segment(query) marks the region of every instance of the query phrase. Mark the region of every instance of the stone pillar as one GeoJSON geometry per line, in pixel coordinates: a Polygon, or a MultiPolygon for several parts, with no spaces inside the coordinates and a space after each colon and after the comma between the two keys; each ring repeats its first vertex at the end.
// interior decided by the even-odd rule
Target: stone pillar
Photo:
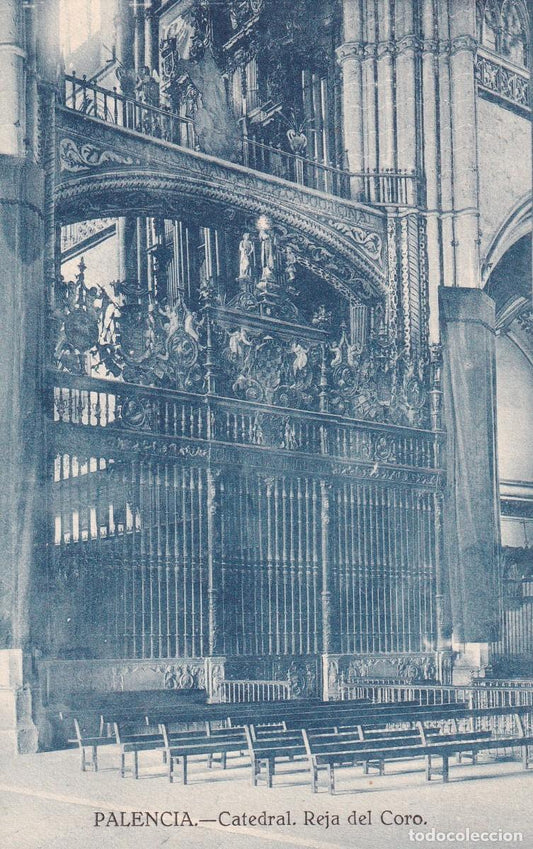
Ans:
{"type": "Polygon", "coordinates": [[[134,68],[134,25],[132,9],[132,5],[129,0],[118,0],[116,5],[117,11],[115,22],[116,57],[123,67],[129,70],[134,68]]]}
{"type": "Polygon", "coordinates": [[[379,37],[377,49],[377,66],[378,114],[379,170],[390,169],[395,167],[394,132],[393,62],[393,57],[391,23],[391,5],[390,0],[383,0],[380,4],[380,14],[378,19],[379,37]]]}
{"type": "MultiPolygon", "coordinates": [[[[337,49],[337,56],[342,72],[343,116],[344,142],[347,158],[346,167],[353,172],[363,171],[364,165],[364,155],[363,132],[364,123],[362,79],[363,42],[361,12],[359,0],[345,0],[343,28],[344,32],[344,43],[337,49]]],[[[361,180],[354,180],[352,186],[352,198],[357,199],[362,196],[363,185],[361,180]]]]}
{"type": "Polygon", "coordinates": [[[2,105],[0,112],[0,153],[21,157],[25,156],[26,104],[26,95],[25,64],[26,54],[23,33],[23,4],[18,0],[4,0],[0,5],[0,101],[2,105]]]}
{"type": "Polygon", "coordinates": [[[480,290],[454,287],[440,289],[440,310],[443,346],[443,366],[444,414],[447,433],[447,486],[444,515],[445,554],[449,581],[454,646],[462,655],[459,664],[481,675],[488,662],[489,643],[497,637],[498,620],[498,561],[499,539],[495,440],[495,309],[493,301],[480,290]]]}
{"type": "Polygon", "coordinates": [[[429,342],[435,344],[440,338],[438,315],[438,289],[443,283],[441,271],[439,211],[439,154],[440,142],[438,135],[438,42],[435,36],[436,18],[433,0],[423,0],[421,14],[422,44],[422,68],[421,75],[422,91],[421,106],[424,140],[423,149],[424,195],[422,201],[427,209],[426,218],[427,258],[429,310],[429,342]]]}
{"type": "Polygon", "coordinates": [[[455,253],[456,285],[470,287],[480,286],[478,170],[477,153],[477,102],[474,63],[477,44],[476,39],[475,4],[454,2],[450,6],[450,27],[451,43],[450,66],[451,114],[451,132],[453,156],[454,247],[455,253]]]}
{"type": "Polygon", "coordinates": [[[416,169],[417,161],[417,148],[418,126],[416,73],[415,66],[416,58],[415,54],[417,42],[415,31],[414,8],[414,0],[397,0],[395,5],[396,41],[396,114],[397,136],[397,168],[411,172],[416,169]]]}
{"type": "Polygon", "coordinates": [[[144,38],[145,46],[145,59],[144,64],[152,70],[159,71],[159,62],[158,41],[157,36],[158,34],[157,19],[155,15],[153,0],[146,0],[145,5],[145,34],[144,38]]]}
{"type": "MultiPolygon", "coordinates": [[[[0,154],[0,285],[2,308],[0,313],[0,545],[3,555],[0,579],[0,649],[0,668],[9,669],[9,674],[0,675],[2,702],[0,709],[0,729],[12,728],[12,706],[25,712],[19,718],[25,727],[28,723],[29,691],[22,697],[22,650],[29,649],[31,588],[35,570],[34,518],[39,490],[38,478],[42,441],[40,382],[41,342],[43,335],[44,301],[43,297],[44,275],[43,172],[39,167],[24,159],[0,154]],[[11,687],[11,696],[5,692],[11,687]]],[[[25,731],[13,743],[25,748],[35,748],[37,739],[25,731]]]]}
{"type": "Polygon", "coordinates": [[[31,597],[36,571],[35,517],[42,488],[40,478],[43,432],[42,424],[41,373],[44,311],[44,176],[42,168],[34,163],[37,113],[36,89],[33,79],[27,80],[28,70],[35,74],[37,59],[33,37],[35,29],[32,11],[27,10],[25,20],[22,0],[5,0],[0,6],[0,225],[0,416],[0,545],[3,555],[0,576],[0,749],[6,753],[37,750],[38,735],[32,719],[29,663],[24,653],[29,651],[32,625],[31,597]]]}
{"type": "Polygon", "coordinates": [[[142,74],[145,62],[145,23],[144,0],[134,0],[134,66],[138,75],[142,74]]]}

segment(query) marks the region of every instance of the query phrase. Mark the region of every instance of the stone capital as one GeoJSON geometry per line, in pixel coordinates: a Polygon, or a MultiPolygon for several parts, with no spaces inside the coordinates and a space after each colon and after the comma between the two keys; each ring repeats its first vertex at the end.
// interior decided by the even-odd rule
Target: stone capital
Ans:
{"type": "Polygon", "coordinates": [[[360,62],[364,55],[364,43],[351,41],[351,42],[347,42],[339,46],[336,50],[337,60],[341,65],[346,61],[352,59],[360,62]]]}

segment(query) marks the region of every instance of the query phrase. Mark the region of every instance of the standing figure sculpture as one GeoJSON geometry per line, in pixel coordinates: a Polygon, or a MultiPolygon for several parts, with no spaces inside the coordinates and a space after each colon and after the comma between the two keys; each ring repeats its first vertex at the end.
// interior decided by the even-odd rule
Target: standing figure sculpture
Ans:
{"type": "Polygon", "coordinates": [[[275,256],[273,236],[269,230],[265,229],[260,229],[259,234],[261,249],[261,254],[262,276],[263,279],[272,277],[275,269],[275,256]]]}
{"type": "Polygon", "coordinates": [[[245,232],[239,246],[239,278],[245,280],[251,280],[253,268],[255,264],[255,247],[249,232],[245,232]]]}

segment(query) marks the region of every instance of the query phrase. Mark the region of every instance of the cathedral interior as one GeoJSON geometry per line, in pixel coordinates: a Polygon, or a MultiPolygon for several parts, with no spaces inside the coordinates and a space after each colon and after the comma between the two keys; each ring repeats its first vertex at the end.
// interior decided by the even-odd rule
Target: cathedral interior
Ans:
{"type": "Polygon", "coordinates": [[[239,688],[282,687],[290,698],[336,700],[362,681],[448,685],[533,678],[533,330],[531,252],[531,180],[530,23],[526,0],[382,0],[272,0],[3,0],[0,10],[2,93],[0,124],[1,387],[0,538],[4,554],[0,583],[0,738],[26,752],[46,739],[50,711],[84,692],[202,690],[211,703],[230,698],[239,688]]]}

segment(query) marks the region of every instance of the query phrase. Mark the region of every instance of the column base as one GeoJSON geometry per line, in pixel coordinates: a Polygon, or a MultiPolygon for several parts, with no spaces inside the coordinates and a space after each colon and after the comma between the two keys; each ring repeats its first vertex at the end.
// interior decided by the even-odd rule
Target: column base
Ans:
{"type": "Polygon", "coordinates": [[[461,643],[453,646],[456,653],[452,674],[452,685],[465,686],[472,684],[472,680],[476,678],[481,678],[490,677],[492,670],[490,659],[490,643],[461,643]]]}
{"type": "Polygon", "coordinates": [[[32,693],[29,685],[24,683],[23,674],[23,650],[11,649],[9,650],[0,650],[0,754],[9,755],[31,753],[38,751],[38,731],[33,721],[32,712],[32,693]]]}

